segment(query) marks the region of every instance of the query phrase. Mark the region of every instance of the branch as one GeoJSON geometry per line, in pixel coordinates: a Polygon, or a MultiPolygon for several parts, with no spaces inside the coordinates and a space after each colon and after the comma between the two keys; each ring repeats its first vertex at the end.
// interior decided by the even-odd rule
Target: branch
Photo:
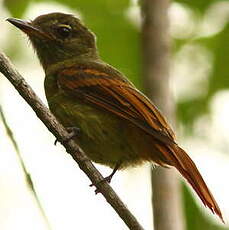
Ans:
{"type": "Polygon", "coordinates": [[[14,86],[19,93],[32,108],[38,117],[45,125],[52,134],[62,143],[66,150],[73,158],[78,164],[81,170],[88,176],[91,181],[101,193],[105,198],[110,205],[114,208],[117,213],[131,230],[143,230],[143,229],[136,219],[116,194],[114,191],[106,181],[103,181],[103,177],[100,173],[95,167],[85,154],[78,146],[75,141],[71,139],[67,142],[63,141],[69,138],[69,134],[66,130],[57,120],[54,116],[49,110],[36,95],[32,89],[14,67],[9,60],[5,55],[0,53],[0,71],[14,86]]]}

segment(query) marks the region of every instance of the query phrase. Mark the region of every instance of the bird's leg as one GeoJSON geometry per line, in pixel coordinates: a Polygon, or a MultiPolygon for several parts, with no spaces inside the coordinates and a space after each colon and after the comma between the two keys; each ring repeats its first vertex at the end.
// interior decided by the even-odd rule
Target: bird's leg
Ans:
{"type": "Polygon", "coordinates": [[[103,180],[108,182],[109,183],[110,183],[112,178],[116,172],[120,167],[122,163],[121,161],[118,161],[115,166],[111,174],[103,179],[103,180]]]}
{"type": "MultiPolygon", "coordinates": [[[[61,143],[67,142],[73,138],[76,137],[78,137],[80,133],[80,128],[76,127],[68,127],[65,129],[69,132],[69,136],[66,138],[60,141],[63,142],[61,143]]],[[[54,143],[54,145],[56,145],[58,141],[57,138],[54,143]]]]}
{"type": "MultiPolygon", "coordinates": [[[[110,183],[111,181],[111,180],[116,172],[120,167],[122,163],[122,161],[118,161],[115,166],[111,174],[103,179],[96,184],[103,182],[105,182],[110,183]]],[[[95,194],[97,194],[101,191],[98,190],[98,187],[95,191],[95,194]]],[[[90,187],[95,186],[97,185],[95,184],[90,184],[90,187]]]]}

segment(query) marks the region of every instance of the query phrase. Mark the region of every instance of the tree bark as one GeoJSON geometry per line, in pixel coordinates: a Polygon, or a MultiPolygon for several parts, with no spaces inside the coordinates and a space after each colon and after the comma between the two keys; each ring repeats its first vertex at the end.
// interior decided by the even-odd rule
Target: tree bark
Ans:
{"type": "MultiPolygon", "coordinates": [[[[169,89],[169,67],[170,45],[170,41],[168,29],[168,9],[170,1],[168,0],[142,0],[142,45],[144,88],[146,93],[169,120],[174,124],[174,105],[169,89]]],[[[184,219],[182,213],[182,206],[181,199],[180,184],[176,175],[172,169],[156,168],[158,169],[152,170],[152,184],[153,198],[152,196],[154,219],[154,230],[184,230],[184,219]]]]}

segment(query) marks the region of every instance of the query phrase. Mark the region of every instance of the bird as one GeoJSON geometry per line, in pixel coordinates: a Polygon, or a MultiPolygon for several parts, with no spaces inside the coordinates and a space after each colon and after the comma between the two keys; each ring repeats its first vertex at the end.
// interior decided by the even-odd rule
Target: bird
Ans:
{"type": "Polygon", "coordinates": [[[110,65],[101,60],[96,44],[95,35],[82,23],[80,19],[71,14],[56,12],[42,15],[30,21],[12,18],[6,19],[26,34],[33,45],[45,73],[44,88],[50,110],[66,128],[76,127],[79,131],[75,140],[92,161],[114,168],[111,175],[107,177],[109,182],[117,170],[135,166],[147,162],[164,167],[175,167],[193,188],[203,203],[207,207],[223,221],[223,217],[220,208],[206,184],[195,164],[189,156],[177,143],[174,132],[158,108],[119,71],[110,65]]]}

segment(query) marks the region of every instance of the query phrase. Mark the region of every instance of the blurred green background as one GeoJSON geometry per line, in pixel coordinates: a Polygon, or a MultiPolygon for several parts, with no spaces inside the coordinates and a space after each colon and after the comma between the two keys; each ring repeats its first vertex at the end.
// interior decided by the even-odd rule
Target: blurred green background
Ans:
{"type": "MultiPolygon", "coordinates": [[[[177,130],[180,142],[194,158],[206,178],[222,209],[226,222],[229,222],[229,184],[227,180],[229,159],[229,120],[229,67],[229,1],[211,0],[179,0],[172,1],[169,9],[170,33],[172,41],[171,60],[171,79],[170,83],[176,106],[177,130]]],[[[61,0],[53,1],[31,0],[1,0],[1,24],[0,47],[13,61],[19,70],[40,94],[44,101],[43,84],[42,71],[35,56],[25,42],[25,36],[4,21],[8,17],[16,17],[26,19],[32,19],[41,14],[56,11],[69,12],[80,16],[85,23],[97,35],[97,42],[101,57],[106,61],[122,71],[138,88],[142,89],[140,40],[141,20],[139,2],[126,0],[61,0]]],[[[79,190],[76,184],[68,196],[74,178],[69,179],[69,184],[60,184],[71,174],[75,176],[82,172],[74,171],[76,167],[68,156],[66,163],[69,171],[65,175],[55,173],[49,165],[56,164],[56,171],[64,169],[66,165],[60,165],[63,160],[61,153],[55,155],[56,147],[52,147],[52,138],[29,110],[31,117],[25,115],[27,107],[17,95],[11,97],[14,93],[12,88],[1,76],[0,81],[0,103],[7,121],[12,129],[28,168],[31,173],[50,224],[55,229],[76,229],[76,227],[87,229],[87,224],[79,226],[80,219],[88,215],[88,221],[92,220],[93,212],[87,213],[96,198],[90,195],[90,202],[84,205],[85,211],[79,206],[75,208],[82,210],[74,216],[75,209],[68,215],[68,207],[63,200],[54,200],[50,203],[50,198],[46,197],[47,193],[53,194],[59,186],[66,187],[55,199],[62,199],[62,192],[64,197],[73,195],[79,190]],[[28,147],[28,143],[24,140],[28,138],[32,146],[28,147]],[[39,146],[45,142],[49,148],[39,146]],[[55,156],[59,159],[59,163],[55,163],[55,156]],[[42,182],[44,177],[48,179],[46,183],[42,182]],[[53,208],[58,209],[58,213],[53,212],[53,208]],[[55,189],[51,192],[52,182],[55,189]],[[64,222],[58,223],[63,216],[64,222]],[[36,150],[40,153],[31,155],[36,150]],[[28,120],[32,121],[28,128],[28,120]],[[18,104],[24,104],[20,108],[18,104]],[[36,142],[39,137],[40,142],[36,142]]],[[[0,183],[0,190],[4,189],[0,200],[0,209],[4,214],[0,220],[0,229],[31,229],[29,222],[36,223],[33,229],[48,229],[38,212],[32,203],[27,207],[23,218],[15,214],[21,210],[15,207],[18,203],[11,200],[16,195],[7,192],[11,189],[17,192],[15,181],[23,180],[23,175],[17,176],[20,170],[14,151],[3,127],[3,123],[0,123],[3,151],[0,151],[2,156],[0,163],[0,178],[4,181],[0,183]],[[11,169],[16,167],[18,171],[12,173],[11,169]],[[12,224],[12,221],[16,221],[18,227],[12,224]],[[6,184],[12,180],[11,185],[6,184]],[[35,212],[29,220],[29,216],[35,212]],[[6,157],[10,151],[11,155],[6,157]]],[[[228,229],[228,227],[221,225],[218,219],[212,219],[207,212],[202,213],[203,208],[198,200],[194,200],[190,190],[183,186],[183,200],[186,226],[186,230],[207,230],[228,229]]],[[[111,217],[110,221],[121,222],[116,225],[110,226],[101,222],[96,229],[125,229],[124,225],[111,210],[106,210],[111,217]]],[[[125,173],[121,184],[133,191],[135,178],[125,173]],[[134,182],[127,182],[130,178],[134,182]]],[[[151,211],[143,217],[139,217],[146,229],[152,229],[151,211]]],[[[76,195],[80,197],[80,192],[92,193],[87,186],[88,181],[83,181],[85,188],[76,195]]],[[[20,209],[28,196],[20,194],[27,192],[21,189],[17,199],[24,197],[20,209]]],[[[128,195],[120,190],[124,200],[128,195]]],[[[91,221],[99,221],[102,215],[91,221]]],[[[134,211],[137,217],[141,210],[134,211]]],[[[118,186],[118,178],[113,185],[118,186]]],[[[135,176],[140,172],[132,172],[135,176]]],[[[63,152],[60,146],[58,151],[63,152]]],[[[76,200],[73,205],[77,206],[76,200]]]]}

